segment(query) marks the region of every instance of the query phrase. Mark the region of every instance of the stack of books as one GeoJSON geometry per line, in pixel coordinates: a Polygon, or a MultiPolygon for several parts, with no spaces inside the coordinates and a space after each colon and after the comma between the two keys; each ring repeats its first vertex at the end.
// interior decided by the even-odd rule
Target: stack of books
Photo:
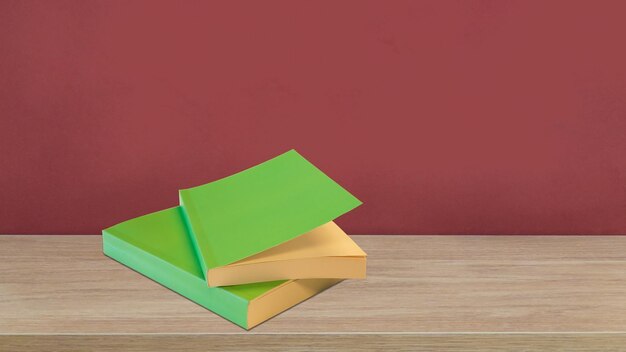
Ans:
{"type": "Polygon", "coordinates": [[[249,329],[345,279],[363,279],[366,274],[366,253],[333,221],[362,203],[295,151],[291,151],[231,176],[197,187],[181,190],[179,194],[179,206],[132,219],[103,230],[103,250],[104,254],[242,327],[249,329]]]}

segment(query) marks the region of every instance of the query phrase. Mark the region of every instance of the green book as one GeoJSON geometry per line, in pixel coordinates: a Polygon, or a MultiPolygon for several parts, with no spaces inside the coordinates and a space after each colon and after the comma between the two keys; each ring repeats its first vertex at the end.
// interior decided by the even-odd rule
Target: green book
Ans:
{"type": "Polygon", "coordinates": [[[325,277],[344,278],[365,278],[365,253],[341,230],[331,221],[358,206],[362,203],[295,151],[291,150],[270,160],[228,177],[197,187],[181,190],[178,194],[202,270],[209,287],[277,279],[325,277]],[[273,248],[293,240],[307,233],[299,243],[292,244],[282,252],[280,248],[273,248]],[[306,260],[297,261],[297,255],[306,255],[306,260]],[[262,254],[272,248],[271,253],[262,258],[262,254]]]}
{"type": "Polygon", "coordinates": [[[279,313],[331,286],[339,281],[335,279],[315,279],[276,281],[224,287],[208,287],[204,279],[203,272],[196,255],[184,221],[181,208],[175,207],[133,219],[103,230],[103,250],[104,254],[206,308],[244,328],[249,329],[279,313]]]}

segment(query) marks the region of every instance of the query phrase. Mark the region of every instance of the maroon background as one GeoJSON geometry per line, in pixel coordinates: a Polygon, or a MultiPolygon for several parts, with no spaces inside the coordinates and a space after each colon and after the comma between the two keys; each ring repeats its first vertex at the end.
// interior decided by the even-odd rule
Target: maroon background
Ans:
{"type": "Polygon", "coordinates": [[[0,233],[94,233],[117,222],[177,204],[177,190],[222,177],[294,147],[367,204],[339,220],[349,232],[395,234],[519,234],[626,233],[626,1],[246,1],[224,2],[0,1],[0,233]]]}

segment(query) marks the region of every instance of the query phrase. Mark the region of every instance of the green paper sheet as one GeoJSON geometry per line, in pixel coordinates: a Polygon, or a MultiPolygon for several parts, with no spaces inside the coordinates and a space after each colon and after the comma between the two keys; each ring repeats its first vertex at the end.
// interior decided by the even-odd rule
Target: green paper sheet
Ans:
{"type": "Polygon", "coordinates": [[[230,264],[290,240],[330,221],[359,206],[361,202],[295,151],[291,150],[268,161],[228,177],[200,186],[179,191],[180,200],[203,271],[230,264]]]}

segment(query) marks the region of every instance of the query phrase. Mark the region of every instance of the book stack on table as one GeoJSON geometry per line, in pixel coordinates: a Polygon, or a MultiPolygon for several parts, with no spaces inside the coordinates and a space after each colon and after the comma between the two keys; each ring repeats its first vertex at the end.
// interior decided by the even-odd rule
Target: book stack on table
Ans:
{"type": "Polygon", "coordinates": [[[249,329],[345,279],[360,279],[366,276],[366,255],[333,220],[358,206],[362,203],[295,151],[291,150],[268,161],[228,177],[197,187],[181,190],[179,194],[180,205],[123,222],[103,230],[103,253],[114,259],[244,328],[249,329]]]}

